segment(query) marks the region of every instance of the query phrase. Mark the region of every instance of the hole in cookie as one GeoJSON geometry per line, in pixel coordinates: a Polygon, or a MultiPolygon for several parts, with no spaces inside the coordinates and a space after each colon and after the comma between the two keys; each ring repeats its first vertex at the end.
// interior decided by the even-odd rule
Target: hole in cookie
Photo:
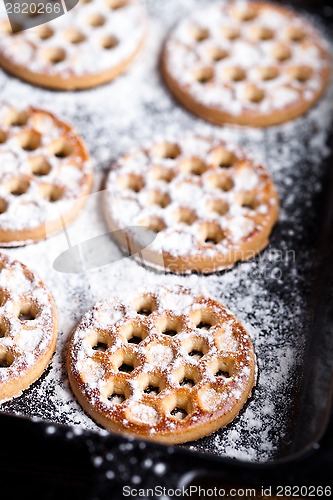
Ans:
{"type": "Polygon", "coordinates": [[[187,364],[182,366],[171,374],[171,377],[174,379],[175,383],[182,387],[193,388],[201,379],[200,373],[195,366],[187,365],[187,364]]]}
{"type": "Polygon", "coordinates": [[[204,41],[208,39],[209,35],[209,31],[207,29],[197,26],[193,26],[191,29],[191,34],[193,38],[193,40],[199,43],[204,41]]]}
{"type": "Polygon", "coordinates": [[[287,72],[289,76],[293,79],[303,83],[307,81],[311,78],[313,72],[311,68],[307,66],[293,66],[295,67],[288,68],[287,72]]]}
{"type": "Polygon", "coordinates": [[[5,143],[7,139],[7,135],[4,131],[0,129],[0,144],[1,144],[5,143]]]}
{"type": "Polygon", "coordinates": [[[23,178],[18,177],[11,180],[8,185],[8,192],[14,196],[20,196],[24,194],[28,191],[29,187],[29,182],[28,180],[23,178]]]}
{"type": "Polygon", "coordinates": [[[223,75],[226,79],[230,81],[239,82],[245,80],[246,76],[246,72],[240,67],[238,66],[231,66],[223,69],[223,75]]]}
{"type": "Polygon", "coordinates": [[[107,36],[102,39],[102,47],[105,49],[111,49],[115,48],[118,44],[119,43],[117,38],[113,36],[107,36]]]}
{"type": "Polygon", "coordinates": [[[155,299],[151,296],[147,294],[146,294],[136,299],[133,305],[134,308],[137,313],[138,314],[144,316],[149,316],[150,315],[156,310],[157,306],[155,299]]]}
{"type": "Polygon", "coordinates": [[[174,176],[174,172],[172,170],[166,169],[162,167],[155,167],[153,171],[153,176],[156,181],[162,181],[168,183],[169,183],[173,180],[174,176]]]}
{"type": "Polygon", "coordinates": [[[245,89],[245,99],[253,103],[259,103],[264,99],[265,95],[264,91],[260,88],[258,87],[254,84],[248,84],[245,89]]]}
{"type": "Polygon", "coordinates": [[[41,143],[41,134],[36,131],[32,130],[30,130],[22,133],[18,136],[17,137],[18,143],[20,147],[24,150],[29,152],[35,150],[39,148],[41,143]]]}
{"type": "MultiPolygon", "coordinates": [[[[3,307],[7,301],[9,297],[8,293],[4,290],[1,287],[0,289],[0,307],[3,307]]],[[[1,322],[3,320],[0,320],[0,324],[1,322]]]]}
{"type": "MultiPolygon", "coordinates": [[[[139,323],[135,322],[131,322],[121,327],[120,332],[125,338],[128,343],[138,345],[147,337],[148,333],[144,327],[144,326],[139,323]]],[[[137,313],[144,315],[149,315],[148,313],[149,309],[147,310],[142,309],[142,313],[137,313]]]]}
{"type": "Polygon", "coordinates": [[[228,379],[231,378],[232,374],[232,362],[227,362],[226,360],[222,360],[214,359],[209,365],[209,369],[214,376],[218,378],[228,379]]]}
{"type": "Polygon", "coordinates": [[[129,360],[125,363],[124,361],[119,367],[118,365],[118,371],[124,373],[132,373],[135,367],[131,360],[129,360]]]}
{"type": "Polygon", "coordinates": [[[105,352],[111,345],[111,342],[106,332],[99,330],[92,330],[89,335],[89,339],[88,341],[89,345],[93,351],[105,352]]]}
{"type": "Polygon", "coordinates": [[[176,223],[183,223],[188,225],[192,225],[197,219],[197,215],[196,214],[193,210],[186,207],[182,207],[177,210],[177,211],[175,215],[175,219],[176,223]]]}
{"type": "Polygon", "coordinates": [[[234,183],[231,177],[228,176],[221,172],[220,174],[212,175],[208,180],[212,187],[217,188],[215,189],[220,189],[225,192],[229,191],[234,187],[234,183]]]}
{"type": "Polygon", "coordinates": [[[159,394],[165,387],[165,381],[163,377],[158,373],[147,373],[138,377],[137,382],[140,388],[144,394],[155,396],[159,394]]]}
{"type": "Polygon", "coordinates": [[[68,157],[72,155],[73,153],[73,147],[71,143],[64,138],[60,138],[54,142],[49,146],[49,150],[50,154],[55,156],[56,158],[63,159],[68,157]]]}
{"type": "Polygon", "coordinates": [[[44,40],[50,39],[54,34],[54,32],[50,27],[46,25],[41,25],[43,26],[38,27],[36,32],[39,39],[44,40]]]}
{"type": "Polygon", "coordinates": [[[170,199],[169,195],[158,190],[155,190],[148,194],[148,199],[150,204],[155,205],[157,205],[163,208],[167,207],[170,203],[170,199]]]}
{"type": "Polygon", "coordinates": [[[188,354],[190,357],[198,361],[204,356],[203,352],[199,350],[195,350],[195,349],[191,351],[188,354]]]}
{"type": "Polygon", "coordinates": [[[259,69],[259,75],[262,80],[267,81],[275,79],[279,76],[279,71],[277,67],[271,66],[267,66],[259,69]]]}
{"type": "Polygon", "coordinates": [[[237,158],[235,154],[222,147],[217,147],[219,148],[216,148],[210,153],[209,160],[211,164],[217,167],[224,168],[228,168],[232,166],[236,162],[237,158]]]}
{"type": "Polygon", "coordinates": [[[38,315],[39,311],[38,307],[34,304],[28,303],[24,303],[26,304],[21,304],[18,314],[18,319],[22,322],[27,322],[35,320],[38,315]]]}
{"type": "Polygon", "coordinates": [[[136,345],[140,344],[142,342],[142,338],[134,334],[133,333],[133,337],[132,335],[128,340],[128,342],[136,345]]]}
{"type": "Polygon", "coordinates": [[[108,389],[108,393],[106,393],[106,397],[109,402],[114,405],[119,405],[125,402],[126,400],[130,396],[130,392],[126,385],[121,382],[117,381],[112,383],[110,388],[108,389]]]}
{"type": "Polygon", "coordinates": [[[294,42],[299,42],[303,41],[305,37],[305,33],[301,28],[294,26],[289,26],[286,32],[286,37],[290,40],[294,42]]]}
{"type": "Polygon", "coordinates": [[[194,311],[190,314],[190,318],[192,322],[197,329],[204,330],[208,330],[214,326],[215,322],[212,316],[212,314],[210,310],[202,309],[194,311]]]}
{"type": "Polygon", "coordinates": [[[118,368],[118,370],[119,372],[128,373],[128,374],[132,372],[134,369],[135,368],[134,365],[129,362],[127,363],[123,362],[118,368]]]}
{"type": "Polygon", "coordinates": [[[155,157],[167,159],[176,159],[181,154],[181,150],[177,143],[163,143],[162,144],[158,144],[153,147],[152,152],[153,156],[155,157]]]}
{"type": "Polygon", "coordinates": [[[178,420],[184,420],[188,415],[188,413],[186,409],[178,406],[174,408],[170,413],[171,416],[178,420]]]}
{"type": "Polygon", "coordinates": [[[135,193],[139,193],[143,188],[144,186],[144,182],[142,177],[136,174],[127,174],[129,175],[125,175],[118,177],[117,181],[123,189],[128,189],[135,192],[135,193]]]}
{"type": "Polygon", "coordinates": [[[143,392],[146,394],[151,394],[158,395],[160,392],[160,390],[158,386],[152,385],[148,385],[146,389],[143,392]]]}
{"type": "MultiPolygon", "coordinates": [[[[8,326],[2,317],[0,320],[0,338],[1,338],[5,337],[8,331],[8,326]]],[[[0,290],[0,299],[1,301],[1,296],[3,292],[4,291],[0,290]]],[[[5,304],[1,304],[1,306],[3,305],[5,304]]]]}
{"type": "Polygon", "coordinates": [[[8,204],[4,199],[0,198],[0,215],[6,212],[8,207],[8,204]]]}
{"type": "Polygon", "coordinates": [[[104,352],[108,349],[108,345],[106,343],[99,341],[91,348],[96,351],[104,352]]]}
{"type": "Polygon", "coordinates": [[[208,49],[207,50],[207,54],[209,58],[213,61],[218,62],[226,58],[229,54],[226,50],[220,47],[212,47],[208,49]]]}
{"type": "Polygon", "coordinates": [[[163,221],[159,218],[154,216],[152,216],[139,222],[140,225],[146,227],[156,233],[158,233],[165,229],[165,225],[163,221]]]}
{"type": "Polygon", "coordinates": [[[183,391],[187,394],[182,394],[172,395],[168,397],[164,398],[165,411],[169,413],[170,417],[176,420],[184,420],[193,411],[192,404],[191,400],[189,399],[187,391],[183,391]]]}
{"type": "Polygon", "coordinates": [[[40,176],[45,176],[49,174],[51,170],[51,166],[49,162],[44,157],[40,156],[37,157],[33,158],[32,157],[29,161],[30,168],[33,175],[40,176]]]}
{"type": "Polygon", "coordinates": [[[176,335],[181,331],[182,325],[179,319],[174,317],[165,316],[165,317],[160,318],[157,322],[156,326],[159,331],[162,335],[164,335],[172,337],[176,335]]]}
{"type": "Polygon", "coordinates": [[[282,62],[287,60],[291,58],[292,54],[291,49],[287,46],[283,44],[277,44],[272,50],[272,55],[277,61],[282,62]]]}
{"type": "Polygon", "coordinates": [[[87,22],[91,27],[96,28],[100,27],[104,25],[106,21],[105,17],[99,14],[92,14],[87,20],[87,22]]]}
{"type": "Polygon", "coordinates": [[[246,192],[247,193],[242,193],[237,196],[237,200],[238,204],[244,208],[251,210],[256,210],[257,206],[258,208],[259,203],[255,194],[256,193],[246,192]]]}
{"type": "Polygon", "coordinates": [[[247,22],[252,20],[256,18],[257,17],[257,13],[255,9],[250,6],[246,6],[242,8],[234,8],[232,11],[232,15],[233,13],[234,17],[243,22],[247,22]]]}
{"type": "Polygon", "coordinates": [[[202,321],[200,321],[196,326],[196,328],[200,329],[209,330],[212,326],[212,324],[208,322],[202,321]]]}
{"type": "Polygon", "coordinates": [[[271,29],[267,27],[261,26],[254,26],[252,29],[252,33],[255,39],[263,41],[267,41],[273,39],[274,37],[274,31],[271,29]]]}
{"type": "Polygon", "coordinates": [[[234,40],[240,37],[240,31],[238,28],[231,26],[224,26],[221,31],[221,35],[225,38],[229,40],[234,40]]]}
{"type": "Polygon", "coordinates": [[[197,69],[193,72],[193,76],[194,80],[198,82],[198,83],[205,84],[209,82],[213,79],[214,75],[214,71],[213,68],[208,67],[205,67],[197,69]]]}
{"type": "Polygon", "coordinates": [[[44,185],[40,187],[41,194],[45,200],[46,200],[52,203],[56,202],[62,199],[64,196],[65,191],[63,187],[53,184],[47,184],[49,185],[44,185]]]}
{"type": "Polygon", "coordinates": [[[223,232],[221,228],[217,223],[213,222],[207,222],[203,224],[202,225],[199,230],[200,232],[202,242],[206,244],[207,245],[218,245],[223,240],[224,236],[223,232]]]}
{"type": "Polygon", "coordinates": [[[122,404],[126,399],[124,394],[116,392],[113,392],[107,399],[113,404],[122,404]]]}
{"type": "Polygon", "coordinates": [[[117,10],[123,8],[128,5],[128,0],[108,0],[107,3],[110,9],[115,10],[117,10]]]}
{"type": "Polygon", "coordinates": [[[43,54],[45,59],[48,63],[56,65],[64,61],[66,57],[66,53],[65,50],[57,47],[49,47],[43,51],[43,54]]]}
{"type": "Polygon", "coordinates": [[[195,383],[193,379],[185,377],[180,381],[179,385],[182,387],[186,387],[190,388],[194,387],[195,383]]]}
{"type": "Polygon", "coordinates": [[[13,355],[8,352],[4,351],[0,351],[0,368],[8,368],[13,364],[14,360],[14,359],[13,355]]]}
{"type": "Polygon", "coordinates": [[[6,116],[4,121],[7,125],[15,127],[21,127],[27,124],[29,117],[27,112],[25,111],[10,110],[6,116]]]}
{"type": "Polygon", "coordinates": [[[220,369],[213,375],[217,377],[230,378],[230,373],[227,371],[225,371],[220,369]]]}
{"type": "Polygon", "coordinates": [[[229,208],[228,204],[226,201],[219,199],[214,199],[210,201],[209,201],[207,205],[207,209],[212,212],[214,212],[221,216],[223,216],[228,212],[229,208]]]}
{"type": "Polygon", "coordinates": [[[194,157],[192,158],[188,158],[182,161],[180,165],[180,168],[186,172],[195,175],[199,176],[203,174],[206,170],[206,166],[204,161],[203,161],[199,158],[194,157]]]}
{"type": "Polygon", "coordinates": [[[70,43],[73,44],[79,44],[85,41],[86,38],[83,33],[80,32],[80,31],[73,28],[68,30],[67,30],[64,35],[66,40],[70,43]]]}
{"type": "Polygon", "coordinates": [[[192,360],[199,361],[208,351],[208,347],[205,342],[203,338],[197,337],[193,337],[188,339],[183,342],[183,345],[188,355],[192,360]]]}

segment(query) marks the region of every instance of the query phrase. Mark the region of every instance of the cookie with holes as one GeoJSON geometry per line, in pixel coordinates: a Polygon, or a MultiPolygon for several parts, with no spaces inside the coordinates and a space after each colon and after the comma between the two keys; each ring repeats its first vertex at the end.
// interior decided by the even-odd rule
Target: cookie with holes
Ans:
{"type": "Polygon", "coordinates": [[[6,19],[0,25],[0,65],[8,72],[35,85],[56,89],[82,89],[96,86],[110,81],[126,70],[142,47],[146,29],[146,16],[140,0],[81,0],[73,10],[50,22],[24,31],[19,31],[27,14],[16,14],[17,24],[14,32],[6,19]]]}
{"type": "Polygon", "coordinates": [[[238,148],[219,139],[187,134],[175,141],[167,140],[153,142],[145,148],[135,150],[121,157],[112,168],[106,181],[105,202],[105,215],[109,226],[121,247],[135,257],[141,263],[182,274],[194,271],[207,274],[231,267],[238,261],[248,260],[265,247],[278,216],[278,199],[273,183],[265,168],[248,157],[238,148]],[[144,242],[153,231],[149,246],[144,249],[144,242]]]}
{"type": "Polygon", "coordinates": [[[17,246],[42,239],[60,230],[77,216],[91,187],[92,181],[92,167],[89,155],[83,142],[71,126],[63,122],[47,111],[33,108],[18,109],[8,104],[0,104],[0,246],[17,246]]]}
{"type": "Polygon", "coordinates": [[[161,61],[161,67],[166,82],[172,92],[184,106],[194,113],[209,121],[218,124],[229,123],[261,127],[279,124],[303,114],[319,99],[328,85],[330,73],[330,57],[327,43],[313,26],[305,19],[291,10],[271,3],[245,1],[243,2],[220,2],[200,8],[181,21],[171,33],[165,45],[161,61]]]}
{"type": "Polygon", "coordinates": [[[49,362],[55,349],[57,334],[57,313],[52,297],[38,276],[21,263],[0,253],[0,401],[10,399],[19,395],[41,376],[49,362]]]}
{"type": "Polygon", "coordinates": [[[198,439],[211,433],[231,422],[239,412],[250,395],[255,382],[256,364],[254,351],[249,334],[231,312],[217,301],[180,286],[155,287],[151,290],[126,294],[126,298],[111,298],[98,303],[85,315],[72,334],[68,344],[67,365],[70,383],[74,393],[82,406],[98,423],[115,432],[121,432],[166,443],[179,443],[198,439]]]}

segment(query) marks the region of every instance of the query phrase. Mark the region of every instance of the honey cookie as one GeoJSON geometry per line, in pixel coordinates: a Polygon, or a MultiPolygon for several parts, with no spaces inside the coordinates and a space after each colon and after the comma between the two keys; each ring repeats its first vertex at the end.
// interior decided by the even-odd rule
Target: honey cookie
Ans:
{"type": "Polygon", "coordinates": [[[49,363],[55,349],[57,334],[57,314],[54,302],[42,281],[30,270],[23,264],[0,253],[0,401],[10,399],[17,396],[39,378],[49,363]]]}
{"type": "Polygon", "coordinates": [[[174,29],[165,44],[161,62],[162,71],[166,82],[172,92],[184,106],[194,113],[209,121],[218,124],[229,123],[261,127],[279,124],[303,114],[320,98],[327,86],[330,74],[330,58],[327,45],[315,28],[305,19],[293,11],[275,4],[263,2],[240,1],[217,3],[205,6],[193,12],[174,29]]]}
{"type": "Polygon", "coordinates": [[[139,437],[167,443],[180,443],[198,439],[215,431],[233,420],[249,397],[255,382],[256,364],[254,351],[249,334],[231,312],[218,302],[187,289],[177,286],[170,288],[159,287],[152,291],[138,293],[133,298],[105,300],[95,305],[83,318],[72,334],[68,345],[67,364],[70,383],[74,393],[82,406],[98,423],[115,432],[123,432],[139,437]]]}
{"type": "Polygon", "coordinates": [[[270,234],[278,216],[278,199],[273,183],[265,168],[246,157],[240,149],[215,138],[186,135],[175,141],[156,142],[147,147],[132,152],[121,157],[112,168],[107,178],[105,196],[105,215],[109,226],[119,244],[127,251],[129,242],[132,252],[137,251],[136,257],[146,264],[159,267],[177,273],[187,273],[194,271],[209,273],[231,267],[237,262],[250,259],[267,245],[270,234]],[[156,236],[152,243],[141,252],[144,230],[154,231],[156,236]],[[142,231],[137,230],[142,225],[142,231]]]}
{"type": "Polygon", "coordinates": [[[35,85],[56,89],[82,89],[96,86],[108,82],[124,72],[142,47],[146,28],[146,16],[139,0],[82,0],[73,10],[50,22],[24,31],[13,33],[8,22],[4,20],[0,26],[0,65],[10,73],[35,85]]]}
{"type": "Polygon", "coordinates": [[[76,217],[84,202],[84,196],[90,192],[92,181],[92,168],[89,155],[83,142],[71,126],[61,121],[49,112],[33,108],[17,109],[8,104],[0,104],[0,246],[16,246],[39,240],[60,230],[76,217]]]}

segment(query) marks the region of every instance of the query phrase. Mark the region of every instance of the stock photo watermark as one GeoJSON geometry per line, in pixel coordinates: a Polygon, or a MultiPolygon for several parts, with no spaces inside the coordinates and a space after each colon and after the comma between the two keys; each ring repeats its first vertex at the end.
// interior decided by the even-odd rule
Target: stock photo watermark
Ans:
{"type": "Polygon", "coordinates": [[[65,14],[74,8],[78,4],[79,0],[34,0],[30,1],[24,0],[3,0],[12,30],[15,33],[39,26],[55,19],[65,14]]]}
{"type": "Polygon", "coordinates": [[[158,485],[153,488],[135,488],[127,485],[123,487],[122,493],[124,498],[159,498],[162,500],[167,500],[173,498],[213,498],[217,499],[226,498],[238,498],[269,499],[270,497],[279,498],[309,498],[330,497],[332,492],[331,486],[300,486],[296,485],[290,486],[289,485],[272,487],[263,486],[260,488],[237,488],[203,487],[196,485],[183,486],[178,488],[170,488],[158,485]]]}

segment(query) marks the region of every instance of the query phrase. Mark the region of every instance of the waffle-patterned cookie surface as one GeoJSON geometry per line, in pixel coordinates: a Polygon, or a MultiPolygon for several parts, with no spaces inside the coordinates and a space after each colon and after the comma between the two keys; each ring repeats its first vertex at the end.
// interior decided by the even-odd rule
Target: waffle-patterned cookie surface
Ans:
{"type": "Polygon", "coordinates": [[[281,123],[301,115],[318,100],[328,84],[330,72],[330,58],[326,44],[314,27],[305,19],[292,11],[272,3],[243,1],[210,4],[193,12],[174,29],[167,40],[162,57],[162,70],[167,84],[178,99],[189,109],[207,120],[220,124],[227,122],[244,125],[257,126],[266,126],[281,123]]]}
{"type": "Polygon", "coordinates": [[[18,109],[6,104],[0,104],[0,246],[15,246],[38,240],[62,229],[63,225],[75,218],[84,201],[84,196],[89,193],[92,181],[92,168],[90,159],[84,143],[72,128],[47,111],[32,108],[18,109]]]}
{"type": "Polygon", "coordinates": [[[31,271],[19,262],[12,259],[0,253],[0,401],[9,399],[18,395],[40,377],[50,360],[55,348],[57,333],[57,314],[53,300],[42,281],[31,271]]]}
{"type": "Polygon", "coordinates": [[[256,361],[250,337],[239,321],[221,303],[177,286],[138,293],[125,299],[109,299],[96,304],[83,318],[71,336],[68,347],[67,362],[70,383],[77,398],[85,410],[98,422],[110,430],[128,433],[141,437],[169,443],[176,443],[194,440],[209,434],[233,420],[248,398],[255,382],[256,361]]]}
{"type": "MultiPolygon", "coordinates": [[[[0,64],[9,72],[34,84],[57,89],[76,89],[93,87],[111,80],[124,71],[139,51],[142,45],[146,29],[146,20],[143,8],[139,0],[82,0],[75,8],[61,17],[43,25],[13,34],[9,23],[4,19],[0,25],[0,64]]],[[[17,20],[19,25],[20,19],[18,15],[17,20]]]]}
{"type": "Polygon", "coordinates": [[[105,202],[105,213],[108,224],[121,246],[126,246],[126,242],[131,238],[131,247],[140,249],[142,234],[137,230],[133,232],[126,228],[141,226],[156,233],[156,238],[144,251],[137,253],[138,258],[146,263],[179,273],[195,271],[209,273],[230,267],[238,261],[248,260],[268,244],[268,239],[278,215],[278,200],[272,180],[265,169],[248,158],[238,149],[217,139],[190,135],[186,135],[174,141],[156,142],[147,147],[129,153],[120,158],[111,170],[106,181],[105,202]]]}

